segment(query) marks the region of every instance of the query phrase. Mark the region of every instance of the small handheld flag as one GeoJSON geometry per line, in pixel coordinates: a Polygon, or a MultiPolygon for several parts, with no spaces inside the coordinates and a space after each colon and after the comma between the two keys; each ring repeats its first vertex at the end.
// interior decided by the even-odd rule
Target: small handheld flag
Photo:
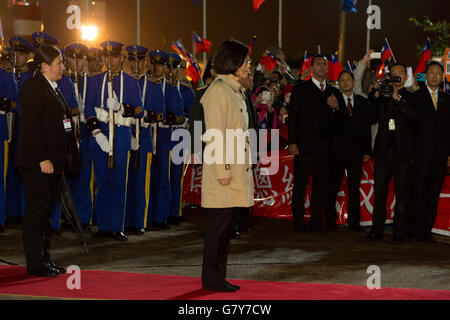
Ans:
{"type": "Polygon", "coordinates": [[[194,32],[193,35],[193,41],[195,45],[195,53],[202,52],[209,52],[212,45],[212,43],[206,39],[202,37],[198,34],[194,32]]]}
{"type": "Polygon", "coordinates": [[[414,72],[414,76],[415,75],[419,73],[424,73],[426,69],[426,63],[432,58],[430,41],[428,37],[426,44],[422,52],[422,54],[418,64],[414,72]]]}

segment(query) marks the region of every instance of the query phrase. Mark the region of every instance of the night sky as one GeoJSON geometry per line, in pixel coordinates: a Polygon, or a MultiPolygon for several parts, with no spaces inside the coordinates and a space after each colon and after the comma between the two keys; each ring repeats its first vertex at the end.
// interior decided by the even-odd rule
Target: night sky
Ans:
{"type": "MultiPolygon", "coordinates": [[[[207,38],[214,43],[211,51],[216,51],[224,39],[234,38],[248,44],[253,35],[257,36],[254,60],[258,59],[268,45],[276,45],[278,41],[278,0],[267,0],[257,12],[253,11],[252,0],[208,0],[208,23],[207,38]]],[[[337,51],[339,34],[340,0],[284,0],[283,48],[287,56],[292,58],[302,56],[306,49],[310,53],[316,53],[317,45],[321,45],[322,51],[328,54],[337,51]]],[[[381,30],[373,30],[371,45],[376,51],[380,51],[384,37],[388,38],[396,59],[415,66],[418,59],[416,55],[416,44],[425,43],[426,35],[409,23],[408,18],[412,16],[422,19],[423,15],[429,15],[432,20],[442,20],[448,18],[449,4],[448,0],[373,0],[373,4],[381,6],[381,30]]],[[[198,6],[194,7],[194,0],[141,0],[141,44],[151,49],[161,49],[169,51],[171,42],[177,39],[182,39],[187,49],[191,50],[191,31],[202,32],[202,0],[198,0],[198,6]]],[[[136,40],[136,0],[107,0],[107,30],[102,30],[97,43],[108,39],[116,40],[131,46],[136,40]]],[[[345,60],[357,60],[364,54],[366,39],[366,11],[368,0],[357,1],[358,13],[347,13],[347,24],[345,60]]],[[[44,17],[45,31],[57,37],[64,45],[70,42],[80,40],[79,32],[67,30],[65,26],[67,15],[65,11],[69,1],[41,0],[44,7],[44,17]]]]}

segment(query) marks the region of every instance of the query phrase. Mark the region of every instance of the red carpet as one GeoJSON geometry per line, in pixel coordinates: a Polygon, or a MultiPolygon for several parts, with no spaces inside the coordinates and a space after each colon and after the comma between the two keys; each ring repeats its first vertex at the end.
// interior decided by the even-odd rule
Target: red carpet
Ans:
{"type": "Polygon", "coordinates": [[[83,270],[81,272],[81,290],[69,290],[65,284],[70,275],[61,275],[55,278],[38,278],[27,275],[24,267],[10,266],[0,266],[0,294],[77,299],[134,300],[394,300],[450,300],[450,290],[431,290],[384,288],[377,290],[370,290],[363,286],[324,284],[313,284],[265,281],[239,280],[233,280],[232,282],[241,286],[241,290],[234,293],[218,293],[202,290],[200,278],[191,277],[155,275],[131,273],[83,270]]]}

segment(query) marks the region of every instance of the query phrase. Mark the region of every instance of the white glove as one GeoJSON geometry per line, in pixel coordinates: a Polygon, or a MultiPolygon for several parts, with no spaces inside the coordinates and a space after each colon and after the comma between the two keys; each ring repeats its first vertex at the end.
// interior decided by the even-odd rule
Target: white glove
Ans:
{"type": "Polygon", "coordinates": [[[110,110],[111,109],[116,112],[120,110],[121,106],[121,105],[117,99],[118,98],[107,98],[107,106],[110,110]]]}
{"type": "Polygon", "coordinates": [[[111,151],[111,147],[109,143],[108,138],[98,129],[93,131],[93,135],[96,141],[99,145],[103,152],[108,153],[111,151]]]}
{"type": "Polygon", "coordinates": [[[135,151],[139,149],[139,144],[137,140],[134,136],[131,136],[131,147],[133,151],[135,151]]]}

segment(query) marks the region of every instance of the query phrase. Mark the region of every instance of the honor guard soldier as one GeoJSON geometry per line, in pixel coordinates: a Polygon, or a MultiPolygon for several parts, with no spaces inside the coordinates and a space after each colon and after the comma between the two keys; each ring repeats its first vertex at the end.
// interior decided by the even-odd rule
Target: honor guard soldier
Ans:
{"type": "Polygon", "coordinates": [[[101,74],[103,66],[103,51],[100,49],[93,47],[89,49],[89,52],[87,57],[88,67],[89,76],[95,76],[101,74]]]}
{"type": "MultiPolygon", "coordinates": [[[[58,88],[61,92],[67,103],[72,110],[78,110],[78,104],[75,92],[75,87],[67,72],[65,72],[60,80],[56,81],[58,88]]],[[[35,32],[32,36],[33,41],[33,45],[35,49],[43,44],[47,45],[52,46],[61,51],[60,49],[58,47],[59,42],[56,38],[49,34],[42,32],[35,32]]],[[[60,235],[60,207],[58,203],[55,209],[55,213],[52,217],[52,229],[53,233],[60,235]]],[[[63,61],[65,58],[62,51],[63,61]]]]}
{"type": "MultiPolygon", "coordinates": [[[[6,180],[6,214],[5,225],[20,223],[25,213],[25,201],[23,185],[21,181],[15,164],[18,142],[20,107],[19,101],[17,101],[17,107],[11,109],[9,121],[9,127],[10,131],[9,138],[10,140],[8,154],[8,166],[6,180]]],[[[12,63],[13,73],[17,83],[18,93],[25,82],[33,76],[33,72],[28,70],[27,62],[30,58],[33,51],[33,47],[31,43],[23,37],[15,36],[9,40],[10,50],[10,59],[12,63]]]]}
{"type": "Polygon", "coordinates": [[[5,148],[7,148],[7,143],[9,139],[8,120],[8,115],[15,106],[16,101],[18,100],[17,95],[18,94],[16,81],[13,73],[7,70],[0,68],[0,173],[1,177],[0,182],[0,232],[3,232],[3,228],[5,216],[5,189],[4,178],[5,174],[4,170],[7,163],[5,148]]]}
{"type": "Polygon", "coordinates": [[[171,141],[171,137],[173,130],[172,126],[183,123],[184,121],[184,114],[182,114],[182,106],[181,97],[175,83],[170,80],[170,73],[168,71],[172,69],[173,58],[163,51],[158,50],[150,52],[150,65],[153,70],[158,82],[162,89],[164,99],[165,113],[164,121],[158,123],[157,138],[156,136],[157,144],[156,159],[153,159],[152,168],[151,185],[159,188],[153,188],[150,195],[151,203],[151,223],[152,227],[161,230],[170,229],[167,220],[170,208],[171,196],[170,173],[171,151],[173,145],[171,141]],[[169,81],[166,77],[167,73],[169,76],[169,81]]]}
{"type": "Polygon", "coordinates": [[[88,131],[85,113],[85,104],[87,93],[87,88],[91,82],[96,80],[92,77],[88,77],[86,72],[87,67],[87,63],[86,59],[89,53],[89,48],[81,43],[72,43],[64,48],[66,59],[72,82],[74,83],[75,93],[77,98],[78,108],[72,110],[72,118],[75,129],[75,135],[80,148],[80,156],[81,162],[80,171],[78,176],[67,180],[72,192],[78,215],[81,223],[84,229],[88,229],[92,218],[93,208],[93,191],[91,188],[91,183],[93,178],[92,167],[91,136],[88,131]]]}
{"type": "Polygon", "coordinates": [[[103,54],[108,70],[98,77],[94,85],[88,87],[85,111],[88,129],[94,139],[92,146],[93,152],[94,174],[98,189],[98,193],[95,204],[95,209],[98,226],[97,237],[112,237],[116,239],[126,241],[127,237],[124,232],[124,224],[126,204],[126,194],[128,167],[131,147],[131,131],[130,127],[136,114],[140,118],[139,112],[142,105],[141,92],[138,80],[122,71],[121,67],[124,59],[122,52],[123,43],[107,41],[100,45],[103,49],[103,54]]]}
{"type": "Polygon", "coordinates": [[[148,87],[145,66],[148,49],[144,47],[136,45],[125,47],[128,54],[128,64],[132,73],[139,82],[141,89],[144,113],[144,118],[135,117],[135,122],[132,126],[132,153],[130,158],[128,178],[126,207],[125,224],[125,230],[126,234],[144,235],[145,231],[147,219],[147,213],[149,205],[150,179],[150,169],[153,150],[152,129],[148,120],[148,115],[151,97],[147,95],[147,89],[148,87]]]}
{"type": "MultiPolygon", "coordinates": [[[[188,125],[189,115],[192,109],[195,96],[193,91],[189,85],[181,82],[184,77],[184,73],[181,65],[183,61],[179,55],[175,53],[168,53],[173,59],[171,73],[171,79],[175,82],[181,98],[182,106],[181,110],[184,114],[185,118],[183,123],[174,126],[174,131],[178,128],[187,129],[188,125]]],[[[171,160],[170,167],[171,201],[171,205],[169,210],[168,223],[170,225],[179,225],[180,221],[182,202],[181,204],[182,196],[182,188],[184,167],[184,163],[176,164],[171,160]]],[[[171,143],[174,147],[177,142],[175,141],[171,143]]]]}

